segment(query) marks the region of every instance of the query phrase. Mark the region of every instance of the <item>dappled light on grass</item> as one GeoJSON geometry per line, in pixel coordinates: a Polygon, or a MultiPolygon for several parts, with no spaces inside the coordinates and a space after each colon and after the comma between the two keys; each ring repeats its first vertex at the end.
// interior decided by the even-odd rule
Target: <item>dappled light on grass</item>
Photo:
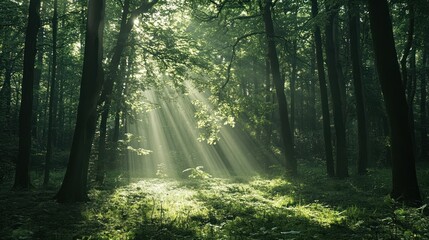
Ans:
{"type": "Polygon", "coordinates": [[[160,91],[150,90],[146,91],[142,100],[146,105],[135,121],[130,121],[128,131],[132,138],[129,154],[128,169],[132,177],[163,177],[178,178],[187,176],[182,170],[201,166],[211,175],[219,177],[254,175],[260,171],[262,165],[275,161],[268,156],[263,159],[257,159],[256,151],[262,152],[262,147],[243,131],[237,127],[233,127],[233,117],[229,116],[226,120],[216,115],[207,98],[206,94],[199,92],[188,84],[186,91],[182,92],[167,87],[160,91]],[[200,120],[196,116],[200,110],[204,112],[199,114],[200,120]],[[217,135],[219,140],[214,139],[217,135]],[[202,138],[204,134],[208,135],[202,138]]]}
{"type": "Polygon", "coordinates": [[[129,185],[115,190],[112,195],[102,197],[95,191],[91,194],[98,195],[93,209],[85,214],[89,220],[103,223],[103,228],[97,233],[99,238],[112,238],[123,236],[130,238],[140,238],[143,234],[154,235],[156,239],[196,238],[201,239],[227,239],[233,236],[246,236],[257,239],[267,237],[271,239],[280,238],[286,235],[303,235],[307,228],[323,229],[334,224],[340,224],[346,218],[341,213],[319,203],[315,203],[303,205],[297,204],[292,195],[287,195],[287,192],[275,194],[266,191],[277,184],[290,184],[286,181],[278,179],[271,180],[259,178],[236,182],[229,180],[212,178],[208,180],[192,180],[182,181],[155,179],[137,180],[129,185]],[[160,234],[157,238],[156,232],[160,234]]]}
{"type": "MultiPolygon", "coordinates": [[[[91,237],[109,239],[148,239],[177,239],[312,239],[353,239],[372,238],[377,236],[392,237],[394,228],[401,230],[393,218],[386,217],[387,204],[374,212],[368,212],[363,208],[358,208],[354,205],[328,205],[329,199],[312,200],[306,191],[313,191],[316,195],[320,193],[317,186],[307,186],[312,180],[305,179],[294,182],[279,177],[271,179],[259,177],[248,178],[224,179],[215,178],[182,180],[154,179],[133,179],[131,184],[116,189],[111,195],[94,190],[92,193],[95,200],[84,214],[88,220],[102,223],[99,231],[91,237]],[[378,221],[376,228],[372,228],[373,223],[368,214],[378,221]]],[[[402,213],[403,222],[409,216],[410,210],[397,211],[393,216],[397,220],[402,213]]],[[[422,218],[422,226],[426,226],[428,221],[422,218]]],[[[352,189],[349,194],[354,194],[352,189]]]]}
{"type": "Polygon", "coordinates": [[[90,190],[91,202],[72,205],[61,205],[51,199],[53,192],[39,192],[13,193],[0,191],[0,210],[3,214],[0,220],[0,236],[4,239],[171,239],[345,239],[428,239],[429,217],[424,214],[426,207],[416,209],[404,207],[386,197],[384,189],[380,191],[388,182],[389,170],[378,170],[370,173],[364,178],[354,176],[342,182],[327,178],[319,168],[301,166],[302,171],[307,174],[291,178],[277,176],[271,177],[233,177],[226,179],[210,177],[204,174],[204,169],[192,169],[188,172],[193,178],[186,179],[134,178],[129,179],[109,176],[104,188],[90,190]],[[366,195],[363,196],[362,189],[367,189],[366,195]]]}

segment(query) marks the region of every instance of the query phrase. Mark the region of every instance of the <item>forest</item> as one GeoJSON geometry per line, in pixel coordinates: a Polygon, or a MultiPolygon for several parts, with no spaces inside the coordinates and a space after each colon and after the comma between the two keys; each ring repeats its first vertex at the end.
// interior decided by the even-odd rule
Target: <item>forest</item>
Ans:
{"type": "Polygon", "coordinates": [[[425,239],[429,239],[429,85],[429,1],[424,0],[0,0],[0,239],[164,239],[425,239]]]}

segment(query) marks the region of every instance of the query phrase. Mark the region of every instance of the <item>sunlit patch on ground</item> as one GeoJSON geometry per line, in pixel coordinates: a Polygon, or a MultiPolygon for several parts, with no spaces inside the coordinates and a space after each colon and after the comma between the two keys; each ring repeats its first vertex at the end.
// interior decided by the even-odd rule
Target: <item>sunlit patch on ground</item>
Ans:
{"type": "Polygon", "coordinates": [[[275,176],[269,177],[265,176],[226,178],[213,178],[202,169],[192,169],[188,171],[189,178],[179,180],[164,178],[109,178],[106,188],[90,190],[90,202],[71,205],[58,204],[52,198],[54,191],[41,191],[11,194],[7,191],[0,191],[0,229],[1,239],[166,239],[343,239],[429,239],[429,217],[425,215],[426,207],[416,209],[408,208],[391,201],[386,197],[388,181],[388,170],[371,172],[366,178],[355,177],[342,181],[326,178],[320,169],[301,166],[305,174],[294,178],[275,176]]]}
{"type": "MultiPolygon", "coordinates": [[[[88,220],[102,223],[102,227],[93,237],[110,239],[114,238],[133,239],[310,239],[362,239],[378,237],[382,239],[393,236],[393,228],[401,234],[411,234],[409,239],[418,239],[426,234],[417,228],[407,233],[402,232],[395,221],[399,214],[393,219],[385,216],[390,207],[384,203],[380,203],[381,208],[368,210],[351,205],[343,205],[337,206],[328,204],[329,199],[311,200],[303,190],[307,185],[293,183],[283,178],[276,178],[270,179],[258,177],[247,179],[215,179],[217,178],[184,180],[154,179],[136,179],[129,185],[119,188],[110,195],[101,196],[100,192],[93,192],[95,199],[85,214],[88,220]],[[378,220],[377,226],[371,226],[378,220]]],[[[403,217],[403,221],[412,214],[409,210],[402,210],[408,214],[403,217]]],[[[427,218],[420,223],[426,226],[429,222],[427,218]]],[[[319,193],[316,186],[311,186],[315,193],[319,193]]]]}

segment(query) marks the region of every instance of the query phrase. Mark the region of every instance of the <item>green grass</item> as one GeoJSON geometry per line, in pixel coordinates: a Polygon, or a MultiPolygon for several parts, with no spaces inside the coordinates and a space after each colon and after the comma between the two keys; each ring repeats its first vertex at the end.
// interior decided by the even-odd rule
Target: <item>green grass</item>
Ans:
{"type": "MultiPolygon", "coordinates": [[[[51,198],[55,192],[38,190],[26,193],[11,192],[3,190],[0,193],[0,239],[429,239],[429,217],[424,214],[426,208],[413,209],[401,205],[390,200],[387,195],[390,189],[390,170],[371,170],[366,177],[354,176],[344,180],[330,179],[325,176],[322,168],[302,166],[300,176],[293,178],[280,176],[227,179],[206,178],[182,180],[164,179],[137,179],[109,178],[108,184],[102,189],[90,189],[91,202],[71,205],[56,204],[51,198]]],[[[422,193],[428,194],[428,170],[423,169],[419,171],[421,182],[422,193]]]]}

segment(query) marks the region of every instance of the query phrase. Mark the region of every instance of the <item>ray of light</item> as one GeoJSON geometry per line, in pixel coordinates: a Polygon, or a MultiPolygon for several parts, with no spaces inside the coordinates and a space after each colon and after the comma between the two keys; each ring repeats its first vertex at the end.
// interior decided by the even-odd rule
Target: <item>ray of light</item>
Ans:
{"type": "Polygon", "coordinates": [[[141,140],[133,143],[135,148],[142,148],[152,151],[146,155],[141,155],[131,152],[129,160],[130,176],[135,177],[185,177],[187,173],[181,173],[185,169],[203,166],[205,171],[216,177],[239,176],[247,176],[256,174],[261,168],[263,159],[257,159],[259,146],[244,132],[240,129],[226,126],[221,129],[219,143],[212,145],[198,141],[199,133],[195,116],[196,108],[191,102],[196,99],[210,107],[206,94],[199,92],[188,84],[188,94],[183,94],[167,87],[161,91],[147,90],[144,101],[150,102],[155,108],[140,115],[141,120],[130,124],[128,131],[141,140]]]}

